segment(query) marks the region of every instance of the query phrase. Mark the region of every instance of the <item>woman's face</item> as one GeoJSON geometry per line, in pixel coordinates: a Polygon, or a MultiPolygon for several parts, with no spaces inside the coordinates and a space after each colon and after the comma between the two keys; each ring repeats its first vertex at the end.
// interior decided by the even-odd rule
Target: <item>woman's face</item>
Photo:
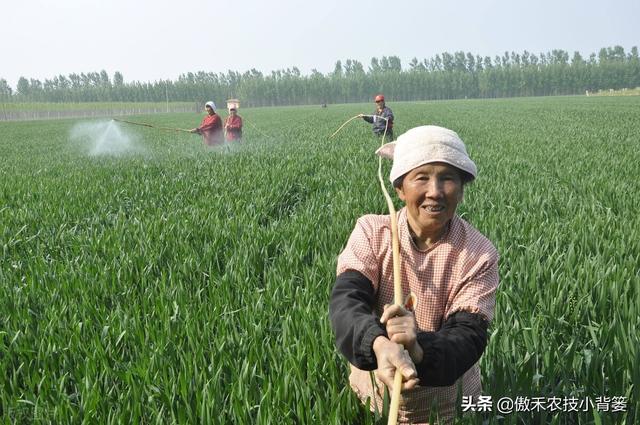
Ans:
{"type": "Polygon", "coordinates": [[[208,115],[213,115],[214,113],[213,107],[212,109],[211,106],[207,105],[206,104],[205,109],[208,115]]]}
{"type": "Polygon", "coordinates": [[[460,174],[456,168],[448,164],[437,162],[423,165],[414,169],[405,175],[401,187],[396,189],[399,198],[406,203],[409,223],[414,233],[420,238],[428,238],[437,239],[443,234],[455,213],[457,206],[463,199],[463,186],[460,174]]]}

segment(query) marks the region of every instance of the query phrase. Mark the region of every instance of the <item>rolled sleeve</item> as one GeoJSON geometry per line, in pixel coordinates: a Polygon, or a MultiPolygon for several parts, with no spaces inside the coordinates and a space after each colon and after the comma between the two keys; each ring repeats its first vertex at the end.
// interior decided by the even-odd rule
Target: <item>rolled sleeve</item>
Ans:
{"type": "Polygon", "coordinates": [[[337,275],[350,270],[359,272],[367,278],[371,283],[375,291],[377,292],[380,275],[380,265],[377,257],[374,251],[371,226],[367,221],[365,217],[361,217],[357,222],[345,248],[338,258],[337,271],[337,275]]]}
{"type": "Polygon", "coordinates": [[[499,256],[497,250],[493,249],[482,256],[470,269],[463,278],[458,290],[453,297],[452,301],[446,312],[445,319],[458,312],[462,311],[470,313],[478,314],[488,321],[493,319],[495,307],[495,295],[499,282],[498,264],[499,256]]]}

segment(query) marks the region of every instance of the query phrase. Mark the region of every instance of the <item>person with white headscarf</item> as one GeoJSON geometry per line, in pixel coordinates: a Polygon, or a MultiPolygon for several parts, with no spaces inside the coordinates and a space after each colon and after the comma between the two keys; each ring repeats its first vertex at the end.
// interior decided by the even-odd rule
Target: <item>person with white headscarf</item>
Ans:
{"type": "Polygon", "coordinates": [[[212,100],[205,103],[205,110],[207,114],[203,119],[201,124],[199,127],[189,130],[193,133],[202,134],[204,143],[207,146],[213,146],[223,144],[224,140],[222,120],[216,112],[216,105],[212,100]]]}
{"type": "Polygon", "coordinates": [[[456,207],[462,202],[465,185],[475,179],[478,169],[468,155],[464,144],[455,132],[438,126],[420,126],[407,131],[394,142],[383,145],[376,153],[393,161],[390,178],[398,196],[406,204],[398,213],[402,285],[405,295],[411,294],[412,306],[393,306],[394,296],[391,221],[389,215],[366,215],[359,218],[345,248],[338,258],[337,277],[332,293],[329,310],[337,347],[351,364],[350,384],[361,400],[371,399],[371,409],[382,409],[384,386],[392,387],[396,370],[403,374],[403,394],[399,414],[400,423],[427,423],[431,415],[438,417],[438,423],[450,423],[460,402],[457,392],[476,401],[481,392],[479,360],[487,344],[487,328],[494,315],[495,293],[498,283],[498,252],[490,241],[469,223],[456,214],[456,207]]]}

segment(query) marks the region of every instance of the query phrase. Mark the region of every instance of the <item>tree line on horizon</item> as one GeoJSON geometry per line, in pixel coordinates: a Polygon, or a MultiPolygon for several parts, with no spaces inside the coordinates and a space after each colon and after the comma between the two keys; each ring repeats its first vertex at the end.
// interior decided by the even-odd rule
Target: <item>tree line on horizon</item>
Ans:
{"type": "Polygon", "coordinates": [[[375,93],[384,92],[390,100],[401,101],[583,94],[589,91],[640,87],[640,59],[637,46],[632,47],[627,54],[621,45],[602,49],[586,58],[576,51],[571,57],[567,51],[557,49],[537,55],[526,51],[521,53],[509,52],[494,57],[475,55],[460,51],[452,54],[447,52],[420,61],[414,57],[404,69],[398,56],[372,58],[367,70],[360,61],[350,59],[337,61],[333,71],[325,74],[313,69],[309,75],[303,75],[297,67],[274,71],[268,74],[252,69],[243,73],[230,70],[226,73],[201,72],[181,74],[177,80],[163,80],[151,82],[125,82],[122,74],[116,71],[111,79],[106,71],[61,75],[43,81],[21,77],[14,91],[5,79],[0,79],[0,100],[12,102],[148,102],[241,99],[243,106],[269,106],[337,103],[368,102],[375,93]]]}

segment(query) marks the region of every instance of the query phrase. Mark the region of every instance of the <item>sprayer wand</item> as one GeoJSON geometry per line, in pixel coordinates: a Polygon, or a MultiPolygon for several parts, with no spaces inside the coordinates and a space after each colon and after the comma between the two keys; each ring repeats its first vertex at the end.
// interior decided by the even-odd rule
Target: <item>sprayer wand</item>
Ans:
{"type": "Polygon", "coordinates": [[[191,133],[191,130],[178,128],[174,128],[159,126],[152,125],[147,123],[134,122],[115,118],[113,118],[113,121],[125,123],[135,125],[153,128],[162,130],[171,131],[184,132],[191,133]]]}
{"type": "MultiPolygon", "coordinates": [[[[386,200],[390,216],[391,224],[392,248],[393,279],[394,283],[394,304],[403,306],[403,294],[400,271],[400,247],[398,227],[398,215],[396,211],[391,198],[386,188],[382,173],[382,156],[379,156],[378,173],[378,177],[381,189],[386,200]]],[[[396,369],[392,389],[388,420],[388,425],[396,425],[401,397],[401,391],[403,379],[402,373],[396,369]]],[[[365,117],[363,116],[375,117],[386,121],[385,129],[382,137],[381,144],[384,145],[389,125],[389,119],[378,115],[368,115],[360,114],[351,118],[339,127],[329,138],[333,138],[346,124],[355,119],[365,117]]]]}
{"type": "Polygon", "coordinates": [[[368,117],[376,119],[382,119],[386,121],[384,134],[383,141],[386,139],[386,134],[388,126],[388,118],[378,115],[371,115],[359,114],[357,115],[352,117],[345,122],[330,136],[329,135],[329,139],[333,138],[335,135],[341,131],[343,127],[351,121],[358,118],[368,117]]]}

